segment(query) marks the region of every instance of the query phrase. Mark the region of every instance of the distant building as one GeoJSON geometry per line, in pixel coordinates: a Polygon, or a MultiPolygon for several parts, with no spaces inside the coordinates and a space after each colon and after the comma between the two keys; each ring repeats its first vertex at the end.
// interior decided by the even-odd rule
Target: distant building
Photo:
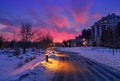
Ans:
{"type": "Polygon", "coordinates": [[[92,33],[91,29],[86,29],[82,30],[82,38],[85,39],[88,46],[92,44],[91,41],[92,37],[91,39],[92,35],[92,33]]]}
{"type": "Polygon", "coordinates": [[[91,29],[85,29],[83,30],[82,31],[82,35],[76,36],[75,40],[76,42],[76,46],[79,46],[77,47],[82,46],[83,46],[83,41],[85,45],[86,42],[86,46],[92,45],[91,44],[91,32],[92,34],[91,29]]]}
{"type": "Polygon", "coordinates": [[[67,40],[67,46],[72,47],[76,47],[76,43],[75,39],[69,39],[71,40],[67,40]]]}
{"type": "Polygon", "coordinates": [[[112,31],[114,34],[118,23],[119,21],[120,23],[120,16],[115,15],[117,14],[111,13],[113,14],[108,14],[106,17],[102,17],[99,21],[95,22],[91,28],[92,32],[92,41],[93,45],[101,45],[102,43],[101,38],[102,40],[102,35],[103,29],[107,30],[108,28],[112,30],[112,31]]]}
{"type": "Polygon", "coordinates": [[[75,37],[76,45],[77,47],[82,46],[82,37],[83,39],[82,35],[77,36],[75,37]]]}

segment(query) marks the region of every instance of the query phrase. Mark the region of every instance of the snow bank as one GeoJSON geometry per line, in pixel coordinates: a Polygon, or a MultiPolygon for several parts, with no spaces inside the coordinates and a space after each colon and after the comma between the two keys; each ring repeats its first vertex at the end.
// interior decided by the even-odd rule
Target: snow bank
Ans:
{"type": "Polygon", "coordinates": [[[24,70],[21,74],[20,72],[19,74],[9,78],[8,78],[3,81],[51,81],[53,77],[55,72],[58,65],[58,59],[60,58],[52,56],[51,57],[49,60],[49,62],[41,61],[37,62],[29,69],[24,70]]]}
{"type": "Polygon", "coordinates": [[[32,50],[27,50],[27,53],[25,54],[21,54],[17,57],[18,56],[14,56],[13,52],[15,51],[13,50],[0,50],[0,81],[5,81],[3,80],[9,77],[14,76],[25,71],[26,70],[32,67],[34,63],[39,62],[37,61],[43,60],[43,58],[44,54],[42,54],[39,52],[32,52],[32,50]],[[27,58],[28,61],[26,61],[27,58]]]}
{"type": "Polygon", "coordinates": [[[21,54],[17,57],[18,56],[13,56],[12,52],[10,52],[7,50],[9,52],[5,52],[2,50],[0,50],[0,81],[51,81],[52,77],[53,77],[59,61],[57,60],[60,58],[53,56],[55,55],[51,54],[49,56],[49,62],[45,62],[45,51],[42,50],[31,51],[31,49],[28,49],[26,54],[21,54]],[[19,63],[19,67],[17,67],[18,65],[19,63]]]}

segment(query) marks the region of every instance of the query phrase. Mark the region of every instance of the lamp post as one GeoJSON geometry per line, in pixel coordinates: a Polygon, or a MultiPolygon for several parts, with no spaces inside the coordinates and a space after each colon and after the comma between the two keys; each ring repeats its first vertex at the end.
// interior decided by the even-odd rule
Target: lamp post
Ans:
{"type": "Polygon", "coordinates": [[[48,62],[48,54],[46,54],[46,62],[48,62]]]}

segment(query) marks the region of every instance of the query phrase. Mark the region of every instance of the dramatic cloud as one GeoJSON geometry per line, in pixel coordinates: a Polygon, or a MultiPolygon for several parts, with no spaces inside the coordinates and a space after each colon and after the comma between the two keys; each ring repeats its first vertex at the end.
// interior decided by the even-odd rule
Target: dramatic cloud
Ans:
{"type": "Polygon", "coordinates": [[[18,39],[19,38],[20,40],[19,31],[20,33],[20,28],[16,27],[8,26],[10,25],[5,25],[0,23],[0,35],[3,35],[6,40],[10,41],[14,39],[14,35],[16,35],[15,38],[18,39]]]}
{"type": "Polygon", "coordinates": [[[72,13],[75,20],[76,21],[82,24],[85,24],[88,20],[88,16],[89,10],[91,6],[92,2],[91,4],[90,0],[73,0],[72,3],[72,13]]]}
{"type": "Polygon", "coordinates": [[[4,33],[8,32],[6,33],[12,33],[10,34],[16,33],[16,34],[20,32],[20,28],[18,27],[14,27],[9,25],[5,25],[0,23],[0,32],[4,33]]]}
{"type": "Polygon", "coordinates": [[[47,21],[48,24],[53,26],[56,27],[60,28],[65,27],[69,28],[70,26],[70,24],[67,18],[68,17],[55,15],[50,15],[48,20],[47,21]]]}
{"type": "Polygon", "coordinates": [[[54,41],[61,41],[69,39],[72,39],[77,35],[81,34],[81,30],[85,28],[90,28],[93,23],[98,19],[105,15],[106,15],[111,12],[115,12],[119,14],[120,7],[118,7],[120,2],[119,0],[115,1],[109,0],[100,1],[102,0],[14,0],[10,1],[6,0],[1,0],[0,3],[0,32],[6,33],[6,37],[7,35],[10,39],[10,35],[12,40],[13,34],[14,32],[19,33],[21,25],[21,23],[28,23],[32,24],[33,30],[40,32],[43,31],[41,32],[47,33],[47,32],[51,33],[54,38],[54,41]],[[109,5],[108,3],[109,1],[109,5]],[[109,13],[108,11],[109,9],[109,13]]]}
{"type": "Polygon", "coordinates": [[[0,24],[0,31],[5,28],[7,28],[7,26],[2,24],[0,24]]]}
{"type": "Polygon", "coordinates": [[[74,39],[76,34],[77,36],[79,34],[77,34],[68,33],[64,31],[61,31],[57,32],[59,31],[54,28],[53,29],[44,27],[44,28],[41,29],[40,27],[36,27],[35,29],[34,27],[34,31],[38,31],[36,32],[40,31],[41,34],[41,32],[45,34],[50,33],[52,37],[53,35],[54,39],[54,42],[62,42],[63,40],[74,39]],[[47,31],[46,32],[46,30],[47,30],[47,31]]]}
{"type": "Polygon", "coordinates": [[[63,42],[61,41],[71,39],[75,38],[75,34],[69,34],[63,31],[64,32],[59,33],[56,31],[52,31],[51,34],[54,35],[55,35],[54,40],[54,42],[63,42]]]}

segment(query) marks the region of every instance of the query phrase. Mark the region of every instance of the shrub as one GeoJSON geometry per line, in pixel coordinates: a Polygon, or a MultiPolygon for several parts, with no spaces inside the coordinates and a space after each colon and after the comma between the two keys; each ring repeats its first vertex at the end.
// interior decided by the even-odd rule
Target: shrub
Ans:
{"type": "Polygon", "coordinates": [[[30,59],[28,58],[26,58],[24,62],[26,63],[30,62],[30,59]]]}
{"type": "Polygon", "coordinates": [[[17,65],[17,69],[18,68],[23,66],[23,62],[19,62],[17,65]]]}
{"type": "Polygon", "coordinates": [[[22,56],[20,57],[18,58],[20,59],[24,59],[24,57],[22,56]]]}
{"type": "Polygon", "coordinates": [[[13,52],[13,55],[18,57],[20,53],[20,51],[18,47],[17,49],[16,47],[15,52],[13,52]]]}

